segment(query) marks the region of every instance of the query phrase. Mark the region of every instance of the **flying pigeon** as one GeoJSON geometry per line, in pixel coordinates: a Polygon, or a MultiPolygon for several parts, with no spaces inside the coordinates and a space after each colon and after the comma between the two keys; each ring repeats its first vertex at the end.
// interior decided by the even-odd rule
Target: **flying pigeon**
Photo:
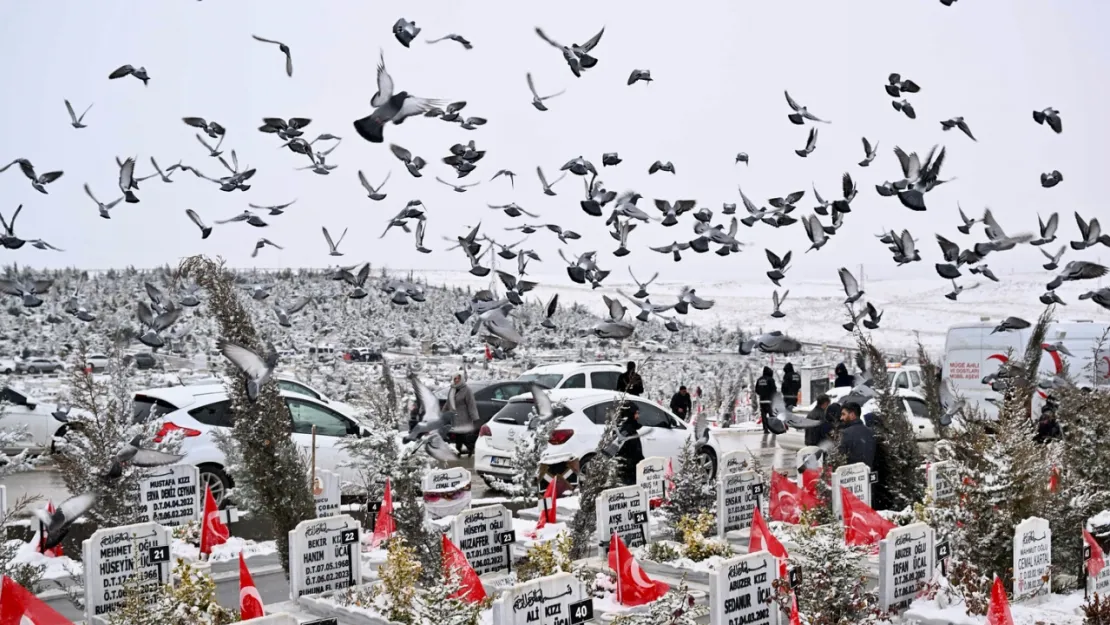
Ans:
{"type": "Polygon", "coordinates": [[[746,165],[749,165],[749,157],[747,153],[743,152],[739,152],[735,158],[734,164],[742,162],[746,165]]]}
{"type": "MultiPolygon", "coordinates": [[[[359,135],[368,141],[374,143],[383,143],[383,130],[386,123],[400,124],[409,117],[426,113],[439,104],[439,100],[415,97],[404,91],[394,93],[394,81],[385,68],[383,52],[377,68],[378,90],[369,103],[376,108],[370,115],[355,121],[354,126],[359,135]]],[[[399,28],[395,25],[394,30],[396,35],[399,28]]],[[[401,19],[398,24],[405,20],[401,19]]]]}
{"type": "Polygon", "coordinates": [[[907,99],[903,99],[899,101],[892,101],[892,106],[895,110],[903,113],[907,117],[911,119],[916,119],[916,112],[912,104],[907,99]]]}
{"type": "Polygon", "coordinates": [[[648,173],[653,174],[659,171],[668,172],[674,174],[676,173],[673,163],[669,161],[663,162],[656,160],[649,168],[648,173]]]}
{"type": "Polygon", "coordinates": [[[828,121],[820,119],[808,111],[807,107],[801,106],[790,96],[788,92],[783,91],[788,104],[793,111],[787,118],[795,125],[803,125],[805,119],[823,123],[832,123],[828,121]]]}
{"type": "Polygon", "coordinates": [[[865,136],[862,141],[865,152],[865,156],[864,160],[858,163],[860,167],[867,167],[874,159],[876,157],[879,144],[877,141],[873,147],[865,136]]]}
{"type": "Polygon", "coordinates": [[[650,73],[650,70],[646,70],[634,69],[631,73],[626,84],[632,85],[638,81],[642,81],[649,83],[653,80],[650,73]]]}
{"type": "Polygon", "coordinates": [[[97,498],[96,493],[87,493],[71,497],[57,506],[52,514],[46,512],[45,508],[37,508],[32,511],[43,525],[43,536],[38,548],[43,553],[59,545],[67,534],[70,526],[95,505],[97,498]]]}
{"type": "Polygon", "coordinates": [[[217,342],[217,349],[246,376],[246,389],[248,397],[252,402],[256,401],[263,385],[271,378],[278,361],[278,355],[272,344],[268,345],[265,353],[261,354],[251,349],[230,341],[220,338],[217,342]]]}
{"type": "Polygon", "coordinates": [[[804,158],[814,151],[816,147],[818,128],[816,127],[811,127],[807,139],[806,146],[800,150],[795,150],[795,153],[800,157],[804,158]]]}
{"type": "Polygon", "coordinates": [[[251,256],[253,258],[257,257],[258,253],[262,249],[267,245],[276,248],[280,250],[284,249],[282,246],[278,245],[266,238],[259,238],[254,247],[252,251],[251,256]]]}
{"type": "Polygon", "coordinates": [[[411,43],[422,30],[416,26],[416,22],[410,22],[403,18],[399,18],[393,26],[392,30],[395,37],[404,47],[409,48],[411,43]]]}
{"type": "MultiPolygon", "coordinates": [[[[202,240],[208,238],[212,232],[212,227],[205,224],[198,214],[192,209],[186,209],[186,214],[195,225],[201,230],[202,240]]],[[[101,214],[102,217],[108,218],[108,214],[106,210],[102,209],[101,214]]]]}
{"type": "Polygon", "coordinates": [[[1062,133],[1062,122],[1058,111],[1050,107],[1039,111],[1033,111],[1032,115],[1035,122],[1042,125],[1046,122],[1053,131],[1058,134],[1062,133]]]}
{"type": "Polygon", "coordinates": [[[561,51],[573,74],[577,77],[581,77],[582,72],[597,65],[597,59],[589,54],[599,42],[604,32],[604,27],[583,45],[573,44],[569,47],[560,44],[548,37],[541,28],[536,27],[535,32],[545,42],[561,51]]]}
{"type": "Polygon", "coordinates": [[[281,42],[260,37],[256,35],[252,34],[252,38],[260,42],[274,44],[278,46],[280,50],[285,56],[285,71],[288,77],[292,77],[293,73],[293,67],[290,47],[287,45],[281,42]]]}
{"type": "MultiPolygon", "coordinates": [[[[473,47],[472,43],[464,37],[457,34],[452,33],[439,38],[430,40],[426,40],[426,43],[431,44],[446,40],[452,40],[462,45],[465,50],[471,50],[473,47]]],[[[414,28],[415,24],[413,24],[414,28]]]]}
{"type": "Polygon", "coordinates": [[[311,297],[301,297],[291,305],[287,307],[283,307],[279,305],[274,305],[274,310],[277,317],[279,325],[287,328],[292,327],[291,321],[291,317],[314,301],[311,297]]]}
{"type": "Polygon", "coordinates": [[[329,233],[326,227],[322,227],[323,234],[329,247],[329,256],[341,256],[343,255],[337,248],[344,238],[347,232],[346,227],[337,241],[333,242],[332,238],[329,233]]]}
{"type": "Polygon", "coordinates": [[[1040,174],[1040,181],[1042,188],[1050,188],[1054,187],[1064,180],[1062,173],[1058,170],[1052,170],[1054,171],[1040,174]]]}
{"type": "Polygon", "coordinates": [[[93,105],[91,103],[79,117],[75,115],[75,111],[67,98],[64,102],[69,115],[71,119],[71,124],[76,130],[88,127],[82,123],[84,117],[93,105]]]}
{"type": "Polygon", "coordinates": [[[126,64],[116,69],[109,75],[109,79],[118,79],[130,75],[142,81],[146,87],[150,78],[144,66],[137,69],[128,64],[126,64]]]}
{"type": "Polygon", "coordinates": [[[900,74],[896,73],[891,73],[888,78],[888,83],[885,87],[886,93],[892,97],[898,97],[903,93],[916,93],[920,91],[920,87],[913,81],[909,79],[903,80],[900,74]]]}
{"type": "Polygon", "coordinates": [[[174,464],[181,460],[185,455],[172,454],[141,447],[141,436],[135,436],[131,441],[122,445],[113,458],[110,467],[103,476],[106,479],[116,479],[123,476],[124,464],[131,464],[138,467],[149,468],[174,464]]]}
{"type": "Polygon", "coordinates": [[[549,185],[540,166],[537,166],[536,171],[542,186],[544,194],[551,196],[555,196],[556,194],[552,189],[552,187],[568,175],[565,173],[549,185]]]}
{"type": "Polygon", "coordinates": [[[958,116],[945,121],[941,121],[942,128],[945,132],[953,128],[957,128],[974,141],[977,141],[966,122],[962,116],[958,116]]]}

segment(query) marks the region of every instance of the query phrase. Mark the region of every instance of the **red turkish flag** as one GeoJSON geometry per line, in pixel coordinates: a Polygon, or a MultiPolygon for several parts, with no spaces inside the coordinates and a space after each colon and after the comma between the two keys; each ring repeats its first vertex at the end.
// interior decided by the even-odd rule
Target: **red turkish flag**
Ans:
{"type": "Polygon", "coordinates": [[[765,549],[779,561],[779,578],[787,576],[787,564],[788,554],[785,548],[770,530],[758,507],[753,510],[752,524],[750,530],[749,546],[748,553],[753,553],[765,549]]]}
{"type": "MultiPolygon", "coordinates": [[[[62,546],[59,542],[59,544],[42,552],[47,557],[59,557],[64,555],[62,546]]],[[[40,546],[45,543],[47,537],[46,536],[45,528],[40,524],[40,535],[39,533],[40,546]]],[[[48,515],[53,515],[55,512],[55,508],[52,502],[48,500],[46,511],[48,515]]]]}
{"type": "Polygon", "coordinates": [[[818,502],[816,497],[815,488],[816,482],[813,482],[813,490],[808,487],[804,489],[781,473],[773,471],[771,479],[770,508],[772,520],[781,521],[794,524],[798,523],[802,511],[816,506],[818,502]]]}
{"type": "Polygon", "coordinates": [[[643,605],[661,598],[671,587],[664,582],[651,580],[638,564],[620,537],[613,533],[609,547],[608,563],[610,568],[616,572],[617,578],[617,600],[621,605],[632,606],[643,605]]]}
{"type": "Polygon", "coordinates": [[[1083,538],[1089,547],[1091,552],[1091,556],[1087,561],[1087,565],[1088,575],[1093,577],[1099,575],[1105,565],[1105,560],[1103,551],[1100,545],[1094,537],[1085,529],[1083,531],[1083,538]]]}
{"type": "Polygon", "coordinates": [[[987,625],[1015,625],[1009,607],[1007,595],[1001,579],[996,576],[991,591],[991,597],[987,615],[987,625]]]}
{"type": "Polygon", "coordinates": [[[395,523],[392,516],[393,510],[391,483],[387,477],[381,506],[378,512],[371,541],[371,546],[376,549],[382,542],[390,537],[395,530],[395,523]]]}
{"type": "Polygon", "coordinates": [[[792,600],[789,625],[802,625],[798,608],[796,595],[792,593],[792,600]]]}
{"type": "Polygon", "coordinates": [[[9,577],[4,576],[0,588],[0,625],[67,625],[73,625],[72,622],[48,606],[33,594],[9,577]]]}
{"type": "Polygon", "coordinates": [[[239,582],[240,586],[239,597],[239,607],[242,621],[264,616],[264,609],[262,600],[244,560],[242,553],[240,551],[239,556],[239,582]]]}
{"type": "Polygon", "coordinates": [[[543,527],[548,523],[556,523],[557,503],[557,479],[552,479],[545,490],[543,497],[540,503],[540,510],[539,519],[535,529],[539,529],[543,527]]]}
{"type": "Polygon", "coordinates": [[[486,598],[486,592],[479,577],[466,558],[464,553],[443,533],[442,540],[443,564],[445,572],[449,575],[453,573],[457,576],[461,588],[450,598],[462,598],[471,603],[478,603],[486,598]]]}
{"type": "Polygon", "coordinates": [[[219,511],[210,489],[206,484],[204,511],[200,542],[200,554],[211,554],[212,547],[226,543],[230,535],[229,528],[220,520],[219,511]]]}
{"type": "Polygon", "coordinates": [[[840,491],[845,529],[845,542],[850,545],[862,546],[875,544],[886,536],[890,530],[896,528],[895,524],[885,519],[869,506],[844,487],[840,487],[840,491]]]}

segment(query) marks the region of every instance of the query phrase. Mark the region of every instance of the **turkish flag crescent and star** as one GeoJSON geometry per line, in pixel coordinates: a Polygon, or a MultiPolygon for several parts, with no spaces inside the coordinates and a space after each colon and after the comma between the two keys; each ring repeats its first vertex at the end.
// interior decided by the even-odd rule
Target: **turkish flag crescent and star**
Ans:
{"type": "Polygon", "coordinates": [[[671,587],[664,582],[651,580],[635,560],[628,548],[615,532],[610,541],[608,561],[609,567],[616,572],[617,580],[617,600],[621,605],[630,606],[635,606],[647,604],[663,596],[671,587]]]}
{"type": "Polygon", "coordinates": [[[451,598],[462,598],[471,603],[477,603],[483,601],[487,595],[480,578],[467,560],[465,554],[443,533],[442,542],[443,565],[446,573],[454,572],[460,584],[460,588],[451,598]]]}
{"type": "Polygon", "coordinates": [[[245,621],[250,619],[264,616],[264,609],[262,600],[260,594],[255,585],[243,558],[241,551],[239,554],[239,579],[240,589],[239,596],[240,618],[245,621]]]}
{"type": "Polygon", "coordinates": [[[32,593],[10,578],[4,575],[0,589],[0,625],[73,625],[72,622],[48,606],[32,593]]]}
{"type": "Polygon", "coordinates": [[[220,519],[217,505],[209,487],[206,484],[204,510],[200,541],[200,554],[211,554],[212,547],[226,543],[230,535],[229,529],[220,519]]]}
{"type": "Polygon", "coordinates": [[[886,536],[888,532],[897,526],[893,523],[887,520],[845,488],[841,487],[841,498],[845,529],[845,542],[850,545],[862,546],[875,544],[886,536]]]}

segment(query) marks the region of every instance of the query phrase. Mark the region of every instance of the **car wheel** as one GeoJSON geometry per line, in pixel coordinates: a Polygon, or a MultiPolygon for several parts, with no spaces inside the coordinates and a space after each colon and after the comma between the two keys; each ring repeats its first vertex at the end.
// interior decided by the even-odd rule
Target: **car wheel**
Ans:
{"type": "Polygon", "coordinates": [[[703,448],[697,452],[697,458],[704,470],[708,480],[713,482],[716,478],[717,468],[717,458],[715,452],[711,449],[707,448],[703,448]]]}
{"type": "Polygon", "coordinates": [[[13,373],[13,371],[11,368],[7,368],[4,370],[4,374],[9,375],[13,373]]]}
{"type": "Polygon", "coordinates": [[[32,367],[28,367],[27,372],[29,374],[36,374],[39,372],[37,367],[31,366],[32,367]]]}
{"type": "Polygon", "coordinates": [[[210,489],[218,507],[223,508],[227,502],[227,494],[233,485],[231,480],[219,465],[209,464],[199,465],[199,487],[203,488],[206,486],[210,489]]]}

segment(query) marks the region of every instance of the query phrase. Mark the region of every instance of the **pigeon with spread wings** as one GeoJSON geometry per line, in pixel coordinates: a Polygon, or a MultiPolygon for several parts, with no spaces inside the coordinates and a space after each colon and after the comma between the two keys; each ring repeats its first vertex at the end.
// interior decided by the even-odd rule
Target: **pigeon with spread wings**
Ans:
{"type": "Polygon", "coordinates": [[[594,67],[597,63],[597,59],[589,54],[599,42],[604,32],[604,27],[583,45],[573,44],[567,47],[551,39],[541,28],[536,27],[535,32],[545,42],[561,51],[573,74],[577,77],[581,77],[582,71],[594,67]]]}
{"type": "Polygon", "coordinates": [[[293,72],[293,67],[290,47],[284,43],[274,40],[267,39],[251,34],[252,38],[260,42],[274,44],[278,46],[280,50],[285,56],[285,70],[288,76],[292,78],[293,72]]]}
{"type": "Polygon", "coordinates": [[[394,82],[384,65],[384,55],[381,55],[377,70],[377,80],[378,90],[369,103],[376,108],[370,115],[355,121],[354,126],[359,135],[368,141],[374,143],[383,143],[383,128],[388,123],[401,124],[407,118],[426,113],[439,105],[440,101],[411,95],[406,91],[394,92],[394,82]]]}
{"type": "Polygon", "coordinates": [[[263,354],[239,344],[221,338],[217,342],[217,349],[246,376],[246,389],[248,397],[251,401],[256,401],[262,388],[272,377],[278,361],[278,355],[272,344],[267,346],[267,351],[263,354]]]}

